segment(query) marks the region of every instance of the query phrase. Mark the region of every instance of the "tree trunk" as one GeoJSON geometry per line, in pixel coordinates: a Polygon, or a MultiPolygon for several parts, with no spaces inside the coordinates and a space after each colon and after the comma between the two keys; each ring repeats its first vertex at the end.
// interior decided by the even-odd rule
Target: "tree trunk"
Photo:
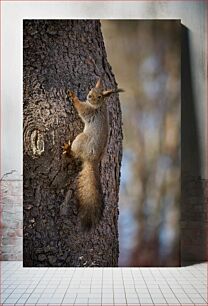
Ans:
{"type": "Polygon", "coordinates": [[[105,49],[99,21],[91,20],[86,21],[78,20],[24,20],[24,27],[24,266],[71,266],[75,267],[92,266],[118,266],[118,230],[117,226],[118,212],[118,199],[122,145],[121,113],[118,96],[114,95],[108,99],[109,123],[109,138],[107,148],[100,166],[100,173],[105,207],[102,219],[97,227],[86,233],[81,230],[76,199],[76,178],[80,168],[80,163],[65,157],[62,153],[62,145],[70,139],[72,141],[83,129],[83,124],[73,106],[66,98],[66,88],[74,91],[81,100],[85,100],[88,92],[95,84],[99,76],[103,76],[103,81],[105,88],[114,88],[116,84],[111,68],[107,61],[105,49]]]}

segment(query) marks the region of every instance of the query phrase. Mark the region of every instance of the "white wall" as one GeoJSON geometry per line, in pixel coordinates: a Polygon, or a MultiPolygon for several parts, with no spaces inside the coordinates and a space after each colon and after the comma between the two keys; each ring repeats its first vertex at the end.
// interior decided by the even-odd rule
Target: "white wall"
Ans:
{"type": "Polygon", "coordinates": [[[191,66],[193,77],[193,92],[195,99],[196,118],[198,123],[199,141],[202,154],[201,159],[201,172],[204,178],[208,178],[205,169],[208,167],[206,161],[205,142],[207,125],[206,121],[207,111],[206,90],[205,51],[206,47],[205,34],[205,22],[206,2],[200,1],[128,1],[124,2],[120,1],[111,2],[105,1],[89,1],[85,2],[72,1],[58,2],[52,1],[48,2],[40,1],[33,2],[27,1],[3,1],[1,14],[2,20],[2,32],[1,36],[2,56],[2,83],[1,100],[2,104],[1,117],[1,169],[2,175],[12,171],[12,174],[3,177],[11,180],[22,179],[22,123],[23,119],[22,112],[23,107],[22,86],[22,69],[23,65],[22,54],[22,19],[38,19],[51,18],[62,19],[64,18],[106,19],[110,18],[115,19],[129,18],[140,19],[181,19],[182,23],[189,29],[190,38],[191,66]]]}

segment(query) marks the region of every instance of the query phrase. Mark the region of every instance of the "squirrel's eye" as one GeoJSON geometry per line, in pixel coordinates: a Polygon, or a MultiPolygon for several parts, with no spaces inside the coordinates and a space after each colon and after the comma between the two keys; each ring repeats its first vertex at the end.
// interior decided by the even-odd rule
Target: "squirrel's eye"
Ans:
{"type": "Polygon", "coordinates": [[[98,98],[99,100],[101,97],[101,95],[99,95],[98,98]]]}
{"type": "Polygon", "coordinates": [[[91,96],[93,95],[88,95],[89,98],[93,97],[91,96]]]}

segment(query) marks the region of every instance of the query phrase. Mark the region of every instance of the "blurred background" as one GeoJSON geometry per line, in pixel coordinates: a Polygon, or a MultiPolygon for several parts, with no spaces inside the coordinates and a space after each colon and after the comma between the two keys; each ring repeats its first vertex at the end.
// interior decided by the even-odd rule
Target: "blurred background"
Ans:
{"type": "Polygon", "coordinates": [[[119,204],[120,211],[119,218],[119,239],[120,247],[119,266],[180,266],[180,230],[179,226],[180,212],[180,86],[180,77],[181,73],[180,66],[181,55],[180,44],[180,20],[102,20],[102,28],[108,60],[111,65],[119,86],[125,90],[125,94],[120,94],[123,122],[123,155],[121,171],[120,197],[119,204]]]}

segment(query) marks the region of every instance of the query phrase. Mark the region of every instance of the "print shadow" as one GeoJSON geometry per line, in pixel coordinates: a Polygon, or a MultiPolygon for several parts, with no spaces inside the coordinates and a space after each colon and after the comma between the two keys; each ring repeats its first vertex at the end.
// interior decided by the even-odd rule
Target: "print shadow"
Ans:
{"type": "Polygon", "coordinates": [[[201,153],[199,141],[199,132],[196,111],[196,94],[194,93],[193,82],[193,75],[190,50],[190,31],[184,26],[182,26],[181,33],[181,239],[180,258],[182,266],[201,262],[206,260],[206,252],[205,211],[205,197],[204,193],[206,181],[202,179],[201,172],[201,153]]]}

